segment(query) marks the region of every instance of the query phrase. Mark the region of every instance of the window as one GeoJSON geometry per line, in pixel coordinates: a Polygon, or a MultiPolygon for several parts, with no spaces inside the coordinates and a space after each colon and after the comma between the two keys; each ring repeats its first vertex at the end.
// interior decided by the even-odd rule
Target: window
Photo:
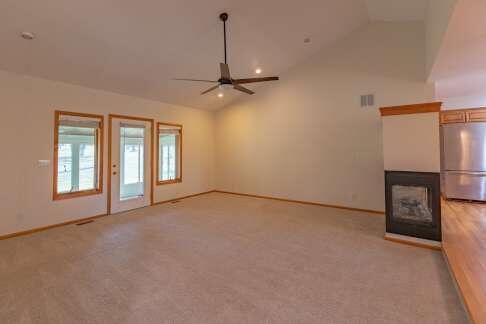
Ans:
{"type": "Polygon", "coordinates": [[[55,111],[55,118],[54,145],[54,186],[53,199],[55,200],[81,196],[102,193],[102,166],[103,120],[103,116],[97,115],[76,113],[60,111],[55,111]]]}
{"type": "Polygon", "coordinates": [[[163,123],[158,123],[157,150],[157,184],[159,185],[180,182],[182,181],[182,158],[181,154],[182,150],[182,125],[163,123]]]}

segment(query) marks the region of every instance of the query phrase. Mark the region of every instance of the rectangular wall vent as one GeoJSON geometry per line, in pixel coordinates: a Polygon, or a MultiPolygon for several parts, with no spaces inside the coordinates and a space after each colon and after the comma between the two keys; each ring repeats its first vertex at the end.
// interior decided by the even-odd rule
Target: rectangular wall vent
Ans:
{"type": "Polygon", "coordinates": [[[362,95],[361,98],[361,107],[373,107],[374,105],[374,94],[369,94],[367,95],[362,95]]]}

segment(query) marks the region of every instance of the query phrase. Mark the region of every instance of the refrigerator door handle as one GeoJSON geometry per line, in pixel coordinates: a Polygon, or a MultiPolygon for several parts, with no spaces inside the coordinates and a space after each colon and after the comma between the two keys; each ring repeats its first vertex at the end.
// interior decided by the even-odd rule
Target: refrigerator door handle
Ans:
{"type": "Polygon", "coordinates": [[[476,171],[445,171],[446,173],[451,174],[460,174],[464,175],[479,176],[486,176],[486,172],[476,171]]]}

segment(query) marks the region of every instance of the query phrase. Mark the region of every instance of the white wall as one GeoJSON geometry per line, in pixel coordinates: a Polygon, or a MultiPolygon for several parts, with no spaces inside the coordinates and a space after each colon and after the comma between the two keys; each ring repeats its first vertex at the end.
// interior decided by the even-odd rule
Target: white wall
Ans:
{"type": "Polygon", "coordinates": [[[432,75],[433,68],[442,45],[444,37],[448,28],[450,19],[453,13],[458,0],[428,0],[428,4],[426,18],[426,49],[425,53],[426,57],[426,72],[428,77],[431,73],[432,75]]]}
{"type": "Polygon", "coordinates": [[[438,101],[443,101],[443,110],[452,109],[472,108],[485,107],[486,105],[486,71],[482,70],[478,70],[477,73],[471,74],[467,74],[454,77],[444,78],[436,81],[436,97],[438,101]]]}
{"type": "Polygon", "coordinates": [[[440,146],[439,123],[439,113],[426,113],[386,116],[383,117],[383,138],[384,166],[385,170],[394,171],[440,172],[440,146]]]}
{"type": "MultiPolygon", "coordinates": [[[[53,154],[53,131],[54,109],[60,109],[70,111],[104,114],[106,124],[108,114],[112,113],[154,118],[158,121],[181,123],[184,127],[183,172],[183,183],[155,187],[155,202],[206,191],[213,189],[214,167],[214,115],[209,112],[90,89],[58,82],[22,76],[0,71],[0,103],[2,114],[0,121],[0,148],[1,152],[0,165],[0,178],[2,182],[0,193],[0,235],[11,233],[106,213],[106,188],[107,162],[104,171],[105,178],[103,194],[66,200],[52,201],[52,165],[45,167],[37,167],[37,161],[41,159],[52,160],[53,154]]],[[[105,162],[107,157],[107,136],[105,136],[105,162]]]]}
{"type": "Polygon", "coordinates": [[[282,75],[278,84],[265,86],[259,89],[256,94],[219,111],[216,118],[216,142],[217,188],[221,190],[279,197],[378,210],[384,210],[384,175],[381,121],[377,107],[433,101],[433,86],[425,84],[425,32],[423,23],[377,23],[370,24],[329,49],[324,49],[317,55],[305,63],[282,75]],[[368,93],[376,93],[377,108],[359,108],[359,95],[368,93]]]}

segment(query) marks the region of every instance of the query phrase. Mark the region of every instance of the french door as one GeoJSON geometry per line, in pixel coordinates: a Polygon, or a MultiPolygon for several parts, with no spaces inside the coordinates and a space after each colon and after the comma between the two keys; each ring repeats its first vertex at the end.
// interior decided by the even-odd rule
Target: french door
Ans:
{"type": "Polygon", "coordinates": [[[152,169],[152,158],[151,154],[152,140],[152,127],[153,121],[133,118],[125,118],[121,117],[111,117],[111,152],[110,175],[111,179],[110,184],[110,213],[115,213],[147,206],[151,205],[152,187],[152,169]]]}

